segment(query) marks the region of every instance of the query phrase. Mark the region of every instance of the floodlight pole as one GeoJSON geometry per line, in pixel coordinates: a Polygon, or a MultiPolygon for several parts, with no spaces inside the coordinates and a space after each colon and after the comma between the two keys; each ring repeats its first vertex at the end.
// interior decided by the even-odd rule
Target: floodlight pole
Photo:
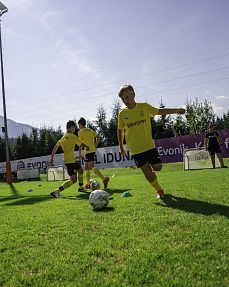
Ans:
{"type": "MultiPolygon", "coordinates": [[[[7,125],[6,106],[5,93],[4,74],[3,61],[2,44],[1,25],[1,18],[0,21],[0,51],[1,69],[1,78],[2,92],[3,104],[4,120],[5,136],[6,154],[6,179],[8,184],[12,184],[12,180],[11,167],[9,152],[9,145],[8,132],[7,125]]],[[[7,8],[1,1],[0,3],[0,17],[9,10],[7,8]]]]}

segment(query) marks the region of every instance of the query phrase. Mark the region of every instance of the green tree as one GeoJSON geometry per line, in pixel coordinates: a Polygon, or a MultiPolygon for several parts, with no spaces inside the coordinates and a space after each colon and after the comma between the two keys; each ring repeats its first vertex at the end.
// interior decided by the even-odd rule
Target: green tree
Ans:
{"type": "Polygon", "coordinates": [[[101,105],[98,107],[96,121],[95,119],[96,130],[99,135],[101,139],[100,146],[107,146],[108,140],[107,142],[108,134],[108,126],[106,112],[105,108],[101,105]]]}
{"type": "Polygon", "coordinates": [[[199,100],[196,98],[193,102],[187,98],[186,103],[186,115],[188,133],[201,133],[206,131],[210,123],[214,123],[215,121],[215,115],[212,104],[205,99],[204,103],[199,103],[199,100]]]}
{"type": "Polygon", "coordinates": [[[113,146],[118,145],[117,129],[118,125],[118,114],[121,109],[121,105],[120,101],[115,101],[112,107],[112,116],[110,120],[108,121],[107,136],[107,145],[109,146],[113,146]]]}
{"type": "Polygon", "coordinates": [[[33,143],[34,155],[34,157],[38,156],[38,152],[39,140],[38,128],[32,127],[32,132],[30,136],[33,143]]]}
{"type": "Polygon", "coordinates": [[[47,140],[47,136],[46,131],[47,131],[46,127],[41,127],[43,128],[39,129],[39,134],[37,150],[37,155],[40,156],[47,155],[48,145],[47,140]]]}
{"type": "MultiPolygon", "coordinates": [[[[173,137],[174,135],[174,134],[172,126],[173,125],[171,116],[169,115],[163,115],[159,117],[158,120],[154,121],[152,118],[151,122],[153,127],[153,134],[155,139],[173,137]]],[[[159,108],[165,108],[165,106],[161,100],[159,108]]]]}
{"type": "Polygon", "coordinates": [[[229,128],[229,109],[227,113],[228,114],[224,114],[222,115],[224,116],[220,117],[217,116],[216,120],[216,124],[217,128],[222,129],[229,128]]]}
{"type": "Polygon", "coordinates": [[[95,121],[89,120],[87,120],[87,127],[95,131],[97,131],[97,127],[95,121]]]}
{"type": "Polygon", "coordinates": [[[15,152],[17,159],[20,159],[32,157],[34,156],[34,152],[33,143],[30,137],[25,133],[23,133],[22,136],[17,137],[15,147],[15,152]]]}
{"type": "Polygon", "coordinates": [[[47,155],[51,154],[52,151],[54,147],[57,142],[63,135],[62,131],[61,131],[60,127],[56,130],[55,130],[52,128],[48,128],[46,131],[46,144],[47,148],[46,153],[47,155]]]}
{"type": "MultiPolygon", "coordinates": [[[[38,137],[35,137],[37,144],[37,149],[36,147],[37,155],[38,156],[48,155],[51,154],[53,148],[59,139],[63,136],[63,132],[61,131],[60,127],[56,130],[51,127],[49,128],[45,127],[42,127],[42,128],[38,130],[38,137]]],[[[60,148],[58,151],[58,152],[62,152],[60,148]]],[[[34,135],[33,138],[34,140],[34,135]]]]}
{"type": "Polygon", "coordinates": [[[187,133],[187,126],[183,116],[182,115],[178,115],[173,122],[173,131],[175,136],[179,136],[186,135],[187,133]]]}

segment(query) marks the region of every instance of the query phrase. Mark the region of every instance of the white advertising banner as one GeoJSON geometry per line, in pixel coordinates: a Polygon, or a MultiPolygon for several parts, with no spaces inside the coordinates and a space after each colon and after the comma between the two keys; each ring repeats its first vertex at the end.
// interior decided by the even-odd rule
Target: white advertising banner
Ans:
{"type": "Polygon", "coordinates": [[[32,169],[21,169],[17,170],[17,179],[20,180],[26,180],[40,178],[40,173],[38,168],[34,168],[32,169]]]}
{"type": "MultiPolygon", "coordinates": [[[[127,167],[136,165],[135,164],[128,150],[126,156],[122,156],[120,153],[119,146],[114,146],[111,147],[98,148],[96,153],[95,162],[96,167],[101,168],[108,168],[127,167]]],[[[29,169],[34,168],[45,169],[49,166],[49,162],[50,156],[44,156],[11,161],[11,168],[13,172],[20,169],[29,169]]],[[[56,154],[54,158],[54,166],[59,166],[64,165],[63,160],[63,154],[56,154]]],[[[5,167],[5,163],[0,163],[0,173],[4,173],[6,168],[5,167]]],[[[79,151],[75,152],[76,157],[78,156],[78,152],[79,151]]]]}
{"type": "MultiPolygon", "coordinates": [[[[157,149],[163,163],[178,162],[183,162],[183,153],[185,149],[196,148],[200,148],[204,146],[204,134],[192,134],[189,135],[177,137],[158,139],[156,139],[156,143],[157,149]]],[[[96,157],[95,164],[98,168],[110,168],[125,167],[134,166],[135,164],[128,150],[126,156],[121,156],[118,146],[109,147],[99,148],[96,153],[96,157]]],[[[49,166],[49,160],[50,156],[42,156],[40,157],[30,158],[19,160],[11,161],[12,171],[15,171],[23,168],[26,169],[34,168],[45,169],[49,166]]],[[[220,137],[222,142],[221,148],[223,157],[229,157],[229,129],[225,129],[223,130],[219,130],[220,137]]],[[[56,154],[54,161],[54,166],[63,166],[63,154],[56,154]]],[[[0,173],[5,173],[5,163],[0,163],[0,173]]],[[[75,152],[75,155],[78,156],[78,152],[75,152]]]]}

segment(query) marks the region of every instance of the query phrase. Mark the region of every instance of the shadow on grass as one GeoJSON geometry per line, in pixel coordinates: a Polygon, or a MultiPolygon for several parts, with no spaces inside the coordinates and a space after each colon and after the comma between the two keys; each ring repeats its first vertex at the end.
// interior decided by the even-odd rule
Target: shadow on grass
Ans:
{"type": "Polygon", "coordinates": [[[50,196],[34,196],[36,197],[28,196],[19,196],[15,197],[5,197],[2,199],[0,199],[0,201],[15,200],[14,202],[6,203],[5,206],[13,206],[26,205],[30,205],[46,201],[52,199],[50,196]]]}
{"type": "MultiPolygon", "coordinates": [[[[74,200],[80,200],[78,199],[84,200],[84,199],[88,200],[90,195],[91,191],[87,190],[89,191],[81,192],[80,193],[80,194],[76,196],[73,196],[63,197],[63,199],[74,200]]],[[[123,192],[131,190],[132,189],[108,189],[107,192],[109,196],[109,200],[111,200],[114,198],[110,197],[110,196],[116,193],[123,193],[123,192]]]]}
{"type": "Polygon", "coordinates": [[[103,209],[97,210],[93,210],[94,212],[99,213],[103,213],[112,212],[116,209],[113,207],[108,207],[110,206],[107,207],[103,209]]]}
{"type": "Polygon", "coordinates": [[[0,195],[0,203],[11,200],[14,200],[20,197],[18,196],[10,195],[12,196],[9,196],[5,197],[7,196],[1,197],[0,195]]]}
{"type": "Polygon", "coordinates": [[[9,187],[11,192],[9,196],[0,196],[0,202],[14,199],[18,197],[19,197],[19,192],[12,183],[11,185],[10,183],[9,187]]]}
{"type": "Polygon", "coordinates": [[[13,184],[10,184],[10,189],[13,196],[19,196],[19,192],[18,191],[13,184]]]}
{"type": "Polygon", "coordinates": [[[9,186],[11,193],[9,196],[0,196],[0,202],[8,201],[10,200],[14,200],[18,198],[19,196],[19,192],[15,187],[13,184],[10,184],[9,186]]]}
{"type": "Polygon", "coordinates": [[[132,190],[133,189],[108,189],[107,192],[111,195],[115,194],[116,193],[121,193],[132,190]]]}
{"type": "Polygon", "coordinates": [[[210,203],[202,201],[189,199],[175,196],[168,194],[167,193],[165,197],[161,199],[164,203],[154,203],[157,205],[170,208],[177,209],[192,213],[196,213],[206,215],[211,215],[216,214],[224,216],[228,218],[229,218],[229,207],[224,205],[210,203]]]}
{"type": "MultiPolygon", "coordinates": [[[[90,194],[89,190],[88,192],[80,192],[80,194],[76,196],[75,197],[76,201],[78,199],[84,200],[82,199],[87,199],[88,201],[90,194]]],[[[73,199],[72,197],[71,199],[73,199]]]]}

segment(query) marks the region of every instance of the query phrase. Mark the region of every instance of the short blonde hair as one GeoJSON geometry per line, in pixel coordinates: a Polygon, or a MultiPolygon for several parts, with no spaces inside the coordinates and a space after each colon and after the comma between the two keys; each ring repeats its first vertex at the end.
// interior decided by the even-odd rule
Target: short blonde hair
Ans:
{"type": "Polygon", "coordinates": [[[130,84],[126,84],[126,85],[121,86],[119,90],[118,95],[120,97],[122,97],[123,93],[128,90],[129,91],[133,92],[135,96],[135,92],[134,89],[130,84]]]}

